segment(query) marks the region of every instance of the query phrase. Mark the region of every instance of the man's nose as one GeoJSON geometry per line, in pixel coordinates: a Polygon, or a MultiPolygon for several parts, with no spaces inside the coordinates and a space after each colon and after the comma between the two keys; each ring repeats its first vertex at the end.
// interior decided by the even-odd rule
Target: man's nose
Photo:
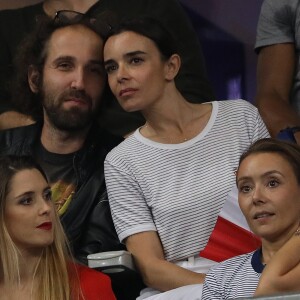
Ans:
{"type": "Polygon", "coordinates": [[[84,90],[85,86],[85,73],[83,69],[79,68],[78,69],[74,71],[72,80],[71,84],[71,88],[79,90],[84,90]]]}

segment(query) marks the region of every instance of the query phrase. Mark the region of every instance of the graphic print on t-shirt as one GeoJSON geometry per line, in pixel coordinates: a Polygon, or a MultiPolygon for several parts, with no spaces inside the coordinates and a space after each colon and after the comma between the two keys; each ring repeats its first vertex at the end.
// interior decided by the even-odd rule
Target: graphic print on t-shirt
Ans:
{"type": "Polygon", "coordinates": [[[55,204],[59,216],[61,216],[65,213],[74,197],[75,192],[78,187],[77,178],[75,173],[74,164],[74,160],[77,153],[61,154],[53,153],[46,150],[40,142],[36,145],[35,152],[35,156],[37,161],[45,172],[48,180],[50,184],[52,193],[52,198],[55,204]]]}
{"type": "Polygon", "coordinates": [[[57,182],[51,185],[52,195],[52,200],[54,201],[55,205],[57,211],[60,216],[65,213],[75,193],[75,185],[72,183],[67,183],[62,180],[58,180],[57,182]]]}

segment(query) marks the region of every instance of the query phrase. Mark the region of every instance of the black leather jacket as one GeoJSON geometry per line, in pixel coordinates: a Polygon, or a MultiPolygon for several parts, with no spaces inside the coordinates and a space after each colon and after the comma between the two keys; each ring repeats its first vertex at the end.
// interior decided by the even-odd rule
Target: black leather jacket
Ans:
{"type": "MultiPolygon", "coordinates": [[[[75,257],[79,261],[86,263],[86,256],[92,253],[124,249],[124,246],[120,244],[112,222],[110,210],[107,197],[104,177],[103,162],[106,155],[112,148],[122,141],[122,139],[100,130],[97,126],[93,126],[88,136],[84,147],[74,156],[73,165],[77,180],[77,190],[66,212],[62,215],[61,220],[75,257]]],[[[41,134],[42,124],[36,124],[32,125],[1,131],[0,132],[0,155],[14,154],[15,155],[32,155],[35,143],[39,140],[41,134]]]]}

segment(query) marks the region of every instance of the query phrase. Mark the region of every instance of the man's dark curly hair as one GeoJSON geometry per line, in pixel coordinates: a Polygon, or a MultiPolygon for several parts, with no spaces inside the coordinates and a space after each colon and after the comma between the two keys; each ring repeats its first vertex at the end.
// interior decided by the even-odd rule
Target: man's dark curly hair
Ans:
{"type": "Polygon", "coordinates": [[[24,114],[29,115],[35,120],[41,120],[43,117],[42,101],[40,93],[33,93],[30,88],[28,81],[28,71],[32,66],[38,70],[39,75],[36,81],[37,86],[41,86],[42,82],[42,77],[44,65],[47,55],[47,45],[53,33],[60,28],[81,24],[95,32],[101,37],[105,36],[110,25],[106,22],[108,21],[103,18],[91,18],[85,15],[79,21],[70,23],[66,22],[57,22],[53,19],[45,16],[41,16],[37,18],[37,25],[35,30],[26,36],[19,47],[18,52],[14,60],[15,68],[15,74],[13,82],[12,100],[16,110],[24,114]]]}

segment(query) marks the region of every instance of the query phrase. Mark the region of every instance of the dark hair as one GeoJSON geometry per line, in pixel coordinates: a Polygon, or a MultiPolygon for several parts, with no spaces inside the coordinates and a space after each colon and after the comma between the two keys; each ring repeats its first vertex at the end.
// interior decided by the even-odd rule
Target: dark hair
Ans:
{"type": "Polygon", "coordinates": [[[266,153],[275,153],[279,155],[283,158],[289,163],[293,170],[299,184],[300,184],[300,148],[297,144],[278,140],[271,138],[266,138],[259,140],[252,144],[246,152],[241,155],[239,162],[239,167],[244,159],[253,154],[266,153]]]}
{"type": "Polygon", "coordinates": [[[43,116],[41,93],[36,94],[32,92],[28,83],[28,69],[32,66],[38,70],[39,76],[37,76],[36,81],[37,86],[40,86],[42,82],[43,67],[47,56],[47,45],[53,33],[57,30],[68,26],[79,25],[83,25],[96,33],[103,38],[105,34],[103,32],[103,25],[91,20],[98,20],[95,18],[92,19],[86,15],[81,14],[83,17],[74,22],[74,21],[68,23],[65,19],[64,22],[57,22],[56,19],[49,18],[48,16],[38,16],[36,26],[33,32],[27,35],[20,45],[16,56],[14,62],[15,78],[13,79],[12,100],[15,109],[20,112],[31,116],[36,120],[41,120],[43,116]]]}
{"type": "Polygon", "coordinates": [[[171,56],[176,53],[178,53],[178,49],[176,40],[172,35],[163,25],[160,21],[152,17],[146,16],[141,16],[134,18],[130,19],[126,19],[122,21],[114,28],[110,32],[106,39],[106,40],[110,37],[126,31],[131,31],[146,37],[153,41],[157,47],[161,54],[164,60],[167,60],[171,56]]]}

